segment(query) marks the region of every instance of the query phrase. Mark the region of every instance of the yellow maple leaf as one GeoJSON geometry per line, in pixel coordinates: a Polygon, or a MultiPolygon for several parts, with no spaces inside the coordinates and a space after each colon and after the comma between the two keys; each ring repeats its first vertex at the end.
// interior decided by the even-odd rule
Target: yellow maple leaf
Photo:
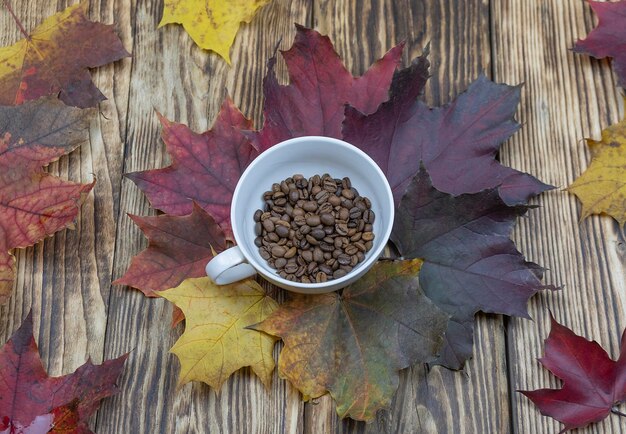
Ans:
{"type": "Polygon", "coordinates": [[[250,279],[229,285],[216,285],[207,277],[186,279],[177,287],[157,293],[173,303],[183,311],[186,322],[185,331],[170,351],[180,359],[181,370],[178,382],[179,386],[192,381],[202,381],[218,390],[231,374],[248,365],[268,388],[271,383],[271,377],[275,364],[272,355],[272,351],[277,338],[245,327],[264,321],[278,306],[276,301],[269,297],[258,283],[250,279]]]}
{"type": "Polygon", "coordinates": [[[229,51],[239,28],[241,22],[249,23],[259,8],[267,4],[270,0],[165,0],[163,15],[159,27],[172,23],[182,24],[197,45],[204,49],[211,50],[222,56],[230,64],[229,51]]]}
{"type": "Polygon", "coordinates": [[[587,140],[592,154],[592,160],[587,170],[567,189],[581,200],[583,207],[581,219],[593,214],[605,213],[616,219],[622,228],[626,222],[626,118],[620,122],[603,130],[601,141],[587,140]]]}

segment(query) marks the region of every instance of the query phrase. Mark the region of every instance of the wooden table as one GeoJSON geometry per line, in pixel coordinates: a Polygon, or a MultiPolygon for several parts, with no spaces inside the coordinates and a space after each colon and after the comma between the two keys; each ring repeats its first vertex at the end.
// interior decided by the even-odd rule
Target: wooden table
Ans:
{"type": "MultiPolygon", "coordinates": [[[[5,342],[31,308],[34,315],[36,337],[45,366],[53,376],[73,371],[89,357],[97,362],[131,352],[120,382],[122,393],[105,401],[91,424],[97,433],[316,433],[333,432],[404,433],[557,433],[561,425],[545,417],[515,390],[554,386],[561,384],[536,362],[549,329],[549,311],[579,334],[595,339],[616,356],[621,331],[626,325],[626,246],[613,219],[595,216],[579,223],[580,203],[563,189],[588,166],[589,156],[583,137],[599,137],[601,129],[620,119],[620,95],[608,63],[569,52],[575,40],[592,29],[595,18],[582,0],[274,0],[240,31],[232,50],[232,67],[217,56],[198,49],[181,27],[172,25],[156,30],[162,12],[163,0],[91,0],[90,18],[113,24],[133,57],[92,72],[94,81],[109,99],[100,105],[100,113],[91,125],[91,142],[51,166],[49,171],[74,181],[98,180],[94,192],[83,206],[74,231],[63,231],[31,248],[17,251],[18,278],[11,301],[0,309],[0,336],[5,342]],[[311,26],[330,36],[349,68],[358,75],[395,43],[406,39],[405,65],[430,43],[431,79],[426,89],[429,104],[446,104],[482,72],[499,82],[525,83],[518,117],[524,127],[502,148],[501,161],[559,187],[533,202],[541,206],[519,222],[513,236],[520,250],[531,260],[548,268],[545,282],[565,286],[562,292],[538,294],[530,303],[531,321],[482,314],[477,316],[475,355],[462,373],[418,365],[404,371],[391,411],[380,412],[373,425],[338,419],[328,396],[305,404],[296,390],[276,375],[270,392],[246,369],[234,375],[218,393],[202,384],[189,384],[176,391],[178,361],[168,351],[183,329],[170,329],[171,305],[163,300],[146,298],[137,291],[111,285],[111,281],[124,273],[132,257],[146,246],[146,241],[125,213],[146,215],[154,213],[144,196],[122,173],[168,165],[155,109],[170,119],[189,124],[197,132],[209,128],[225,95],[230,94],[238,106],[260,126],[265,65],[279,39],[282,50],[292,45],[295,22],[311,26]]],[[[45,18],[76,1],[72,0],[9,0],[28,30],[45,18]]],[[[8,45],[21,38],[18,28],[4,8],[0,8],[0,45],[8,45]]],[[[626,433],[626,422],[615,415],[584,433],[626,433]]]]}

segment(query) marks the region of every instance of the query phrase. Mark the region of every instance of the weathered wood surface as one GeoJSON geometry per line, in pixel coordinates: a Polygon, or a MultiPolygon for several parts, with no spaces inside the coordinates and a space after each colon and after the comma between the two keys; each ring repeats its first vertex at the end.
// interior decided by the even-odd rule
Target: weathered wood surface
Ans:
{"type": "MultiPolygon", "coordinates": [[[[296,390],[276,376],[269,392],[246,369],[234,375],[218,394],[199,383],[175,389],[178,363],[168,350],[183,329],[169,329],[171,308],[165,301],[145,298],[140,293],[111,285],[147,242],[125,214],[152,214],[145,197],[121,174],[168,164],[154,109],[199,131],[209,128],[226,94],[260,126],[264,67],[279,39],[282,50],[290,46],[294,33],[293,22],[311,25],[329,36],[353,73],[360,74],[397,41],[406,40],[405,65],[430,43],[431,78],[426,96],[429,104],[447,103],[483,71],[497,81],[525,84],[519,116],[525,127],[502,150],[501,160],[559,187],[567,186],[586,167],[589,157],[582,138],[599,136],[600,130],[618,119],[623,110],[608,64],[568,52],[575,39],[584,35],[595,23],[587,5],[577,0],[274,0],[240,31],[232,50],[232,68],[216,56],[199,50],[179,26],[167,26],[157,31],[163,0],[91,0],[90,18],[114,24],[132,57],[92,72],[95,82],[107,97],[91,127],[91,142],[50,167],[51,172],[78,182],[99,179],[94,192],[83,206],[75,230],[61,232],[34,247],[16,252],[19,275],[9,304],[0,308],[0,337],[4,343],[32,307],[35,323],[35,333],[45,365],[53,376],[72,371],[90,357],[97,362],[131,352],[120,385],[123,393],[105,401],[91,425],[99,433],[326,433],[557,433],[560,425],[543,416],[514,390],[559,385],[536,361],[549,330],[548,310],[578,333],[589,336],[617,354],[620,329],[626,326],[626,248],[612,219],[597,216],[578,223],[580,207],[575,198],[559,188],[538,198],[539,207],[521,222],[513,235],[522,253],[548,268],[545,282],[565,285],[564,291],[536,296],[529,306],[534,322],[481,315],[477,318],[475,355],[463,374],[417,366],[402,372],[400,387],[392,406],[369,425],[337,419],[330,398],[324,397],[313,403],[302,403],[296,390]]],[[[9,1],[27,29],[76,1],[9,1]]],[[[8,13],[0,7],[0,45],[10,44],[22,37],[8,13]]],[[[623,421],[611,416],[588,432],[626,433],[623,421]]]]}

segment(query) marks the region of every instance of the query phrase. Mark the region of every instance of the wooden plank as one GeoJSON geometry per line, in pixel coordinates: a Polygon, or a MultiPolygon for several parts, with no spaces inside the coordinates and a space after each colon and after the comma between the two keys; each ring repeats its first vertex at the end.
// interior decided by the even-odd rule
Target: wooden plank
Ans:
{"type": "MultiPolygon", "coordinates": [[[[289,47],[295,31],[293,22],[306,23],[310,21],[310,3],[304,0],[274,0],[260,11],[251,24],[243,26],[232,49],[232,67],[228,66],[222,59],[197,48],[181,27],[172,25],[156,30],[161,15],[162,2],[139,0],[133,10],[134,56],[127,126],[125,172],[161,167],[168,164],[154,108],[170,119],[186,123],[194,130],[201,131],[210,127],[227,91],[245,113],[259,121],[262,101],[262,78],[265,73],[265,63],[282,36],[282,49],[289,47]]],[[[275,376],[271,390],[265,390],[258,379],[246,370],[236,373],[218,393],[201,384],[188,384],[177,391],[175,387],[179,363],[168,351],[182,331],[182,327],[170,330],[171,306],[163,300],[148,299],[136,291],[115,287],[111,298],[106,348],[107,357],[127,351],[132,351],[121,383],[122,393],[104,404],[98,418],[98,433],[153,433],[195,432],[272,433],[301,431],[303,406],[295,389],[275,376]]],[[[125,179],[122,190],[114,273],[117,278],[124,273],[132,257],[147,245],[140,232],[124,214],[128,212],[143,215],[152,213],[145,198],[133,184],[125,179]]]]}
{"type": "MultiPolygon", "coordinates": [[[[431,104],[445,103],[462,91],[483,71],[490,72],[489,6],[487,2],[477,1],[404,0],[398,1],[387,0],[346,2],[338,0],[320,0],[315,2],[314,20],[316,28],[329,36],[353,73],[360,74],[389,48],[403,39],[407,41],[405,64],[422,53],[425,46],[430,42],[431,77],[427,90],[427,101],[431,104]]],[[[338,421],[331,400],[327,397],[305,407],[305,432],[436,433],[507,433],[510,427],[503,325],[501,317],[479,315],[476,324],[475,358],[468,363],[465,373],[457,373],[438,367],[428,370],[422,366],[416,366],[403,372],[400,386],[389,412],[380,412],[375,423],[368,425],[351,421],[338,421]]]]}
{"type": "MultiPolygon", "coordinates": [[[[99,113],[91,124],[90,142],[50,166],[48,171],[65,179],[80,182],[90,182],[95,175],[98,182],[79,213],[75,230],[62,231],[31,248],[17,251],[17,279],[13,295],[8,304],[0,309],[0,337],[3,343],[19,325],[31,308],[33,312],[34,330],[44,364],[52,376],[73,371],[90,357],[96,362],[102,361],[107,320],[106,316],[112,269],[123,153],[122,138],[124,130],[121,126],[127,104],[131,60],[126,59],[111,65],[107,65],[92,74],[94,82],[109,99],[100,105],[99,113]]],[[[64,9],[76,1],[22,2],[10,0],[9,2],[27,30],[31,30],[45,18],[64,9]]],[[[116,29],[127,47],[131,33],[124,31],[125,3],[112,1],[105,4],[91,5],[89,16],[93,20],[109,23],[116,21],[116,29]]],[[[4,7],[0,7],[0,46],[11,44],[23,37],[4,7]]]]}
{"type": "MultiPolygon", "coordinates": [[[[593,26],[594,20],[586,2],[565,2],[558,0],[492,0],[492,23],[494,42],[494,75],[497,80],[512,83],[525,82],[519,116],[524,126],[500,155],[504,163],[536,175],[541,179],[559,187],[568,186],[588,165],[589,157],[583,137],[599,138],[601,129],[621,119],[620,97],[607,61],[597,61],[569,51],[576,39],[585,35],[593,26]]],[[[579,334],[596,340],[614,356],[618,353],[620,334],[626,323],[626,253],[615,222],[606,216],[589,218],[579,223],[580,205],[573,195],[559,189],[543,195],[535,203],[542,206],[520,222],[514,236],[517,243],[530,259],[548,268],[546,282],[565,285],[563,291],[536,296],[530,304],[530,312],[535,321],[513,320],[508,325],[509,369],[511,390],[560,387],[560,383],[534,360],[543,354],[543,341],[549,333],[549,309],[556,318],[579,334]]],[[[512,394],[515,432],[558,433],[562,425],[541,415],[534,405],[521,395],[512,394]]],[[[625,433],[623,418],[611,416],[603,422],[584,431],[591,433],[625,433]]]]}
{"type": "MultiPolygon", "coordinates": [[[[80,182],[90,182],[95,175],[97,182],[92,193],[83,205],[77,219],[76,230],[62,231],[31,248],[16,252],[17,262],[17,278],[13,295],[8,305],[0,308],[0,336],[3,343],[19,325],[29,310],[33,310],[34,332],[44,364],[52,376],[71,372],[91,357],[96,364],[102,361],[107,320],[107,310],[113,261],[123,154],[124,121],[128,98],[131,59],[125,59],[92,72],[95,85],[110,99],[100,104],[99,111],[90,127],[90,142],[50,166],[49,172],[62,178],[80,182]]],[[[90,19],[107,23],[113,23],[125,46],[130,48],[130,27],[126,20],[130,2],[110,2],[102,4],[92,4],[89,13],[90,19]]],[[[11,2],[14,10],[27,30],[31,30],[45,18],[76,2],[72,1],[44,2],[11,2]]],[[[16,25],[4,8],[0,8],[0,20],[3,31],[0,35],[0,46],[8,45],[21,38],[16,25]]]]}

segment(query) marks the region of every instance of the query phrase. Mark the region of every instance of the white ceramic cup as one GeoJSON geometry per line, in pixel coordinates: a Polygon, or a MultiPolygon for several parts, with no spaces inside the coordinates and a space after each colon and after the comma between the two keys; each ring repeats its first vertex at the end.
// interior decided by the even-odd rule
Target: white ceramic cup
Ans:
{"type": "Polygon", "coordinates": [[[357,148],[341,140],[318,136],[305,136],[281,142],[259,155],[246,169],[240,178],[234,192],[231,207],[231,219],[234,236],[237,246],[228,249],[214,257],[206,266],[206,273],[217,284],[228,284],[258,274],[279,287],[292,291],[311,294],[331,292],[353,283],[371,268],[382,252],[388,240],[393,226],[394,212],[394,202],[391,188],[383,172],[369,156],[357,148]],[[254,242],[255,238],[253,214],[264,206],[263,193],[271,189],[272,184],[301,173],[305,178],[326,173],[336,178],[349,177],[359,194],[370,199],[375,216],[373,231],[375,235],[372,249],[366,253],[365,260],[357,265],[351,272],[341,278],[320,283],[303,283],[289,281],[279,276],[260,255],[254,242]]]}

